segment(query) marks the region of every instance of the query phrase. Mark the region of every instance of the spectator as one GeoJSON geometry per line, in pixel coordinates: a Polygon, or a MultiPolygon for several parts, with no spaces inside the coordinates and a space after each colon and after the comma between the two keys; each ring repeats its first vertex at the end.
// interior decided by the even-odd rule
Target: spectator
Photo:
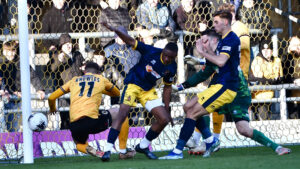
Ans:
{"type": "MultiPolygon", "coordinates": [[[[60,86],[72,79],[75,76],[79,76],[83,74],[82,70],[80,69],[83,67],[84,63],[84,59],[80,52],[75,50],[73,46],[71,38],[69,34],[63,34],[60,36],[59,43],[59,50],[61,50],[57,52],[55,48],[51,48],[50,53],[49,51],[50,60],[47,64],[47,72],[51,72],[51,76],[54,81],[52,86],[55,90],[60,86]]],[[[69,116],[68,112],[62,111],[60,112],[61,120],[61,129],[65,129],[68,128],[69,122],[69,116]]],[[[59,106],[64,107],[68,107],[70,103],[70,99],[60,99],[59,102],[59,106]]]]}
{"type": "MultiPolygon", "coordinates": [[[[44,14],[44,15],[42,19],[42,26],[41,33],[67,33],[71,32],[71,24],[73,20],[73,18],[71,14],[71,11],[68,5],[65,0],[52,0],[53,4],[52,8],[44,14]]],[[[50,40],[52,41],[47,41],[44,45],[47,49],[52,46],[58,44],[58,40],[50,40]]]]}
{"type": "Polygon", "coordinates": [[[175,36],[174,37],[174,33],[176,26],[169,11],[167,7],[162,5],[158,3],[158,0],[147,0],[139,6],[136,12],[137,20],[140,27],[141,25],[140,33],[141,37],[147,41],[146,44],[151,44],[151,41],[155,43],[157,43],[156,47],[163,48],[165,48],[164,47],[168,41],[175,41],[177,40],[175,36]],[[153,41],[153,35],[155,35],[159,36],[158,39],[163,40],[158,42],[153,41]],[[168,38],[168,40],[166,39],[164,38],[168,38]],[[147,40],[150,39],[150,41],[147,40]]]}
{"type": "Polygon", "coordinates": [[[235,7],[235,13],[236,13],[241,3],[243,3],[243,0],[230,0],[230,3],[234,5],[235,7]]]}
{"type": "MultiPolygon", "coordinates": [[[[20,73],[21,75],[20,68],[20,60],[17,53],[18,49],[17,45],[19,45],[14,41],[8,41],[3,44],[3,56],[1,59],[0,67],[1,67],[0,71],[1,79],[1,95],[6,99],[2,100],[4,103],[4,110],[16,109],[20,109],[21,105],[20,99],[21,97],[21,84],[20,73]]],[[[8,112],[4,111],[5,116],[7,129],[10,132],[15,132],[19,130],[20,126],[21,112],[8,112]]],[[[46,96],[40,80],[37,76],[33,69],[30,66],[30,71],[31,83],[35,88],[40,99],[42,99],[46,96]]],[[[0,113],[3,113],[2,109],[0,113]]]]}
{"type": "MultiPolygon", "coordinates": [[[[173,15],[173,18],[177,25],[178,29],[187,31],[197,33],[203,32],[207,27],[208,21],[207,21],[204,13],[201,12],[204,12],[209,13],[211,7],[210,3],[206,1],[202,1],[196,4],[195,5],[195,0],[181,0],[181,4],[175,11],[173,15]],[[208,9],[206,10],[208,11],[203,11],[204,8],[208,9]]],[[[184,36],[185,48],[185,55],[191,54],[192,52],[192,48],[193,44],[195,41],[195,35],[186,35],[184,36]]]]}
{"type": "Polygon", "coordinates": [[[270,29],[272,28],[272,24],[266,8],[263,2],[258,3],[253,0],[243,0],[243,6],[240,7],[238,11],[238,19],[239,19],[244,23],[251,29],[256,29],[262,32],[260,33],[255,33],[251,34],[251,46],[253,53],[254,57],[255,55],[256,57],[259,52],[259,42],[269,37],[270,33],[270,29]]]}
{"type": "MultiPolygon", "coordinates": [[[[102,25],[100,24],[104,22],[116,27],[121,26],[126,27],[124,28],[128,29],[131,21],[131,19],[127,10],[127,9],[120,7],[120,0],[108,0],[108,7],[104,9],[101,13],[99,17],[98,30],[101,31],[110,31],[102,25]]],[[[113,39],[114,38],[101,38],[101,46],[105,48],[106,46],[111,44],[113,39]]]]}
{"type": "MultiPolygon", "coordinates": [[[[250,82],[250,84],[255,85],[263,85],[278,84],[281,80],[283,76],[283,71],[282,66],[281,59],[272,55],[272,47],[269,41],[263,41],[260,46],[261,52],[255,57],[251,66],[251,69],[252,73],[249,78],[250,82]]],[[[271,103],[263,103],[261,106],[261,104],[257,106],[258,111],[255,111],[255,113],[258,113],[258,118],[264,120],[272,118],[270,113],[271,107],[271,103]]],[[[260,91],[257,91],[252,93],[254,99],[261,99],[259,100],[272,99],[274,96],[274,91],[268,90],[264,90],[260,91]]]]}
{"type": "Polygon", "coordinates": [[[181,0],[181,5],[176,9],[174,15],[173,13],[173,18],[177,25],[181,30],[184,30],[197,33],[202,32],[205,30],[206,30],[207,25],[205,24],[207,23],[199,14],[196,8],[195,9],[195,4],[194,0],[181,0]]]}
{"type": "Polygon", "coordinates": [[[6,28],[5,28],[8,24],[9,23],[8,19],[7,10],[6,8],[7,4],[5,1],[1,1],[0,4],[0,21],[1,19],[0,26],[0,34],[9,34],[9,30],[6,28]]]}
{"type": "MultiPolygon", "coordinates": [[[[296,36],[295,36],[290,39],[288,49],[288,57],[286,57],[290,60],[285,60],[291,63],[287,64],[285,63],[286,66],[288,66],[287,76],[290,76],[289,83],[291,82],[295,84],[296,85],[300,86],[300,38],[296,36]]],[[[288,118],[299,118],[300,116],[300,102],[296,102],[292,103],[288,103],[289,115],[290,117],[288,118]]],[[[300,91],[298,90],[293,90],[289,91],[290,95],[288,96],[295,97],[300,97],[300,91]]]]}

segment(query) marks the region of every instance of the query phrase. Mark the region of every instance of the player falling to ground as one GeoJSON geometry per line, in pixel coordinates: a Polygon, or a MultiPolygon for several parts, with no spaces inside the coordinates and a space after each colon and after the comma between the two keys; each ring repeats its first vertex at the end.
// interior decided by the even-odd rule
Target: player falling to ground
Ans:
{"type": "Polygon", "coordinates": [[[118,137],[121,126],[124,120],[128,115],[130,108],[136,105],[136,100],[140,102],[142,106],[146,108],[148,112],[152,113],[156,119],[147,133],[140,143],[136,146],[135,150],[138,152],[143,153],[150,159],[158,159],[153,153],[149,151],[149,146],[152,140],[158,137],[160,133],[169,122],[173,124],[171,116],[169,111],[170,109],[169,105],[172,91],[171,85],[173,82],[177,69],[177,63],[174,61],[177,56],[178,48],[175,43],[168,43],[164,49],[156,48],[135,40],[127,34],[114,27],[111,26],[106,23],[101,23],[110,30],[115,32],[126,44],[130,45],[141,53],[140,61],[129,71],[124,81],[125,86],[122,92],[120,102],[121,104],[117,120],[113,122],[108,137],[107,143],[104,149],[105,153],[102,158],[103,161],[110,161],[111,150],[116,139],[118,137]],[[163,97],[163,102],[159,99],[155,90],[156,81],[162,78],[164,82],[163,97]]]}
{"type": "MultiPolygon", "coordinates": [[[[217,11],[214,15],[213,25],[217,33],[221,34],[222,38],[218,44],[216,54],[209,44],[207,36],[197,41],[197,51],[209,61],[215,63],[217,67],[216,73],[214,75],[214,82],[210,84],[209,88],[200,93],[184,104],[184,110],[186,114],[186,118],[180,133],[176,148],[166,156],[159,158],[162,159],[178,159],[183,158],[182,151],[186,143],[191,136],[195,127],[196,126],[201,132],[202,127],[200,126],[204,124],[203,118],[199,118],[221,108],[224,105],[232,102],[236,96],[236,92],[238,88],[239,77],[238,74],[238,69],[240,61],[239,57],[240,55],[240,41],[236,34],[231,31],[231,20],[232,16],[230,12],[226,11],[217,11]]],[[[206,146],[209,151],[219,145],[219,140],[211,135],[206,140],[206,146]]]]}
{"type": "MultiPolygon", "coordinates": [[[[232,103],[229,104],[222,107],[219,111],[220,114],[230,113],[236,125],[237,130],[240,134],[253,140],[265,146],[269,147],[273,150],[279,155],[287,154],[291,152],[290,149],[280,146],[272,141],[268,138],[261,132],[255,129],[249,127],[249,120],[248,109],[251,104],[251,94],[247,84],[247,82],[243,74],[242,70],[239,70],[239,81],[240,79],[237,95],[232,103]]],[[[178,91],[192,87],[204,81],[214,74],[218,68],[213,64],[211,62],[207,62],[204,70],[199,72],[193,76],[183,83],[175,86],[175,90],[178,91]]],[[[203,38],[208,37],[211,48],[214,50],[216,49],[219,41],[218,35],[213,31],[208,31],[203,33],[203,38]]],[[[195,153],[199,152],[203,153],[203,149],[199,146],[190,150],[195,153]]],[[[204,128],[209,130],[209,121],[204,128]]],[[[204,156],[208,156],[211,152],[208,151],[204,156]]],[[[197,58],[193,58],[193,60],[197,61],[197,58]]],[[[214,79],[212,79],[211,83],[214,83],[214,79]]],[[[204,135],[204,139],[208,136],[204,135]]],[[[209,116],[205,117],[209,119],[209,116]]]]}
{"type": "MultiPolygon", "coordinates": [[[[231,28],[234,33],[236,33],[240,40],[241,44],[241,48],[240,65],[241,69],[246,80],[248,80],[249,69],[250,65],[250,39],[249,30],[247,26],[243,23],[236,19],[235,5],[234,5],[230,3],[224,3],[217,9],[220,10],[227,10],[231,12],[232,16],[232,21],[231,28]]],[[[213,135],[218,138],[221,132],[223,119],[224,119],[224,115],[223,114],[219,114],[215,111],[212,115],[213,125],[213,135]]],[[[195,147],[194,146],[198,145],[193,143],[197,142],[198,143],[200,139],[201,135],[196,129],[191,139],[188,141],[187,146],[195,147]]]]}
{"type": "MultiPolygon", "coordinates": [[[[83,153],[98,157],[102,157],[103,152],[99,151],[88,145],[88,142],[87,142],[89,134],[95,134],[105,130],[111,125],[112,120],[116,120],[117,109],[103,110],[99,111],[99,107],[101,103],[103,93],[112,97],[116,97],[120,95],[119,89],[112,84],[109,80],[100,75],[100,69],[98,64],[92,62],[88,62],[85,67],[85,75],[81,76],[76,76],[69,81],[51,94],[48,100],[50,109],[50,114],[56,112],[55,100],[66,93],[70,93],[70,98],[71,102],[70,107],[70,130],[74,141],[76,145],[77,150],[83,153]]],[[[126,139],[120,138],[120,144],[124,144],[126,145],[128,133],[128,127],[120,133],[120,137],[124,137],[126,139]]],[[[126,153],[126,157],[134,157],[135,152],[129,151],[126,153]]]]}

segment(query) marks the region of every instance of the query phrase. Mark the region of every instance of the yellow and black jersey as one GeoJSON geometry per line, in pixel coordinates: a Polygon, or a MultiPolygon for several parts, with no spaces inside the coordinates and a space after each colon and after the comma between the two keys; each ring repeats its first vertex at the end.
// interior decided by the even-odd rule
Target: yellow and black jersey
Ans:
{"type": "Polygon", "coordinates": [[[81,76],[77,76],[73,78],[57,90],[50,95],[49,100],[50,111],[53,112],[55,111],[55,100],[62,95],[70,92],[70,98],[71,102],[70,107],[70,122],[74,122],[82,117],[87,116],[96,119],[99,115],[99,107],[101,103],[102,94],[106,94],[112,96],[119,96],[120,92],[109,80],[100,75],[89,73],[85,75],[81,76]]]}
{"type": "Polygon", "coordinates": [[[234,33],[236,33],[240,40],[241,44],[241,51],[240,66],[247,81],[250,67],[250,41],[249,30],[247,26],[243,23],[239,21],[237,21],[233,23],[231,28],[234,33]]]}

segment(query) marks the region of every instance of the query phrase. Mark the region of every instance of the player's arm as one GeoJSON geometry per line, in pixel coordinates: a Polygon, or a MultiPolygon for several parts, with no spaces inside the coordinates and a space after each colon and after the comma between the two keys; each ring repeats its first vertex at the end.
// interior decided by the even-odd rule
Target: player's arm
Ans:
{"type": "Polygon", "coordinates": [[[56,99],[65,94],[69,92],[70,82],[70,81],[68,82],[64,85],[55,91],[50,95],[48,99],[48,103],[50,108],[50,114],[56,112],[56,105],[55,103],[56,99]]]}
{"type": "Polygon", "coordinates": [[[230,52],[224,52],[227,50],[231,51],[231,46],[223,46],[223,47],[219,55],[216,54],[209,45],[209,41],[207,39],[204,43],[202,39],[198,39],[200,40],[197,40],[196,45],[197,50],[199,53],[201,55],[207,59],[209,61],[215,64],[219,67],[223,67],[227,61],[230,57],[230,52]]]}
{"type": "Polygon", "coordinates": [[[101,24],[106,27],[108,29],[115,32],[125,43],[133,47],[136,45],[137,41],[128,34],[119,30],[118,28],[113,27],[109,25],[105,22],[101,24]]]}
{"type": "Polygon", "coordinates": [[[112,97],[116,97],[120,96],[120,90],[113,84],[107,79],[105,77],[105,90],[103,91],[103,95],[104,94],[108,95],[112,97]]]}
{"type": "Polygon", "coordinates": [[[206,65],[204,70],[201,70],[192,76],[184,82],[175,86],[176,85],[172,85],[172,89],[176,91],[180,91],[188,88],[193,87],[206,80],[214,73],[215,73],[215,67],[217,66],[210,64],[212,65],[206,65]]]}

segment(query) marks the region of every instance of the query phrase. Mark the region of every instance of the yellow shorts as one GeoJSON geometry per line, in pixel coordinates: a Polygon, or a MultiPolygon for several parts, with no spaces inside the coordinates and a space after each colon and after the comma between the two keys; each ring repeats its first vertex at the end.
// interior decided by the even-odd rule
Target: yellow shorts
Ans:
{"type": "Polygon", "coordinates": [[[125,85],[121,95],[120,102],[121,104],[125,104],[131,106],[136,106],[136,101],[139,101],[142,105],[144,108],[147,101],[158,99],[157,93],[155,89],[153,87],[151,90],[147,91],[145,91],[140,87],[134,84],[127,84],[129,85],[125,85]]]}
{"type": "Polygon", "coordinates": [[[198,97],[198,102],[210,113],[211,113],[220,108],[224,105],[232,102],[236,96],[237,93],[231,90],[227,89],[220,84],[216,84],[211,86],[207,89],[197,95],[198,97]]]}

